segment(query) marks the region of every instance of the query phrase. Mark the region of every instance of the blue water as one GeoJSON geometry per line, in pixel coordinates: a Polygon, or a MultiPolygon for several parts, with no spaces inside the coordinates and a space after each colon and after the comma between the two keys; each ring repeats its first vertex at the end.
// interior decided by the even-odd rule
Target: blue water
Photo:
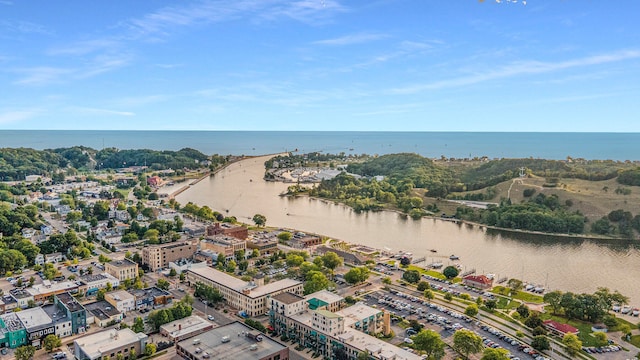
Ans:
{"type": "Polygon", "coordinates": [[[123,149],[134,149],[177,150],[187,147],[196,149],[206,154],[258,155],[297,150],[301,152],[322,151],[329,153],[366,154],[381,154],[411,152],[432,158],[442,156],[459,158],[487,156],[491,158],[522,158],[527,157],[551,159],[565,159],[569,156],[576,158],[611,160],[640,160],[640,133],[544,133],[470,132],[298,132],[224,131],[137,131],[37,130],[0,130],[0,147],[25,147],[37,149],[44,149],[82,145],[97,149],[112,147],[123,149]]]}

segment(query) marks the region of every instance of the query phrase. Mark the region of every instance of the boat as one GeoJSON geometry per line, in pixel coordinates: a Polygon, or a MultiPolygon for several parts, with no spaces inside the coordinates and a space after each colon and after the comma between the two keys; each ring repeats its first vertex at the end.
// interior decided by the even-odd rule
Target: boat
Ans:
{"type": "Polygon", "coordinates": [[[437,253],[437,250],[435,249],[431,249],[429,250],[433,253],[437,253]]]}
{"type": "Polygon", "coordinates": [[[452,255],[448,258],[451,260],[459,260],[459,257],[455,255],[452,255]]]}

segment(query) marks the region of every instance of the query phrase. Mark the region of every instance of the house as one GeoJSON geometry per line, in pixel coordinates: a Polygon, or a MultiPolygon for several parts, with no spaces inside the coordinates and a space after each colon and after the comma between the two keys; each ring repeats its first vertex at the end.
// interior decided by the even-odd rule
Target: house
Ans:
{"type": "Polygon", "coordinates": [[[163,180],[158,176],[147,177],[147,184],[152,187],[158,187],[163,184],[163,180]]]}
{"type": "Polygon", "coordinates": [[[569,333],[578,334],[580,330],[568,324],[564,324],[551,320],[544,320],[543,323],[544,328],[553,333],[559,336],[563,336],[569,333]]]}
{"type": "Polygon", "coordinates": [[[64,258],[62,254],[62,253],[57,252],[59,253],[46,254],[44,259],[45,263],[56,263],[64,261],[64,258]]]}
{"type": "Polygon", "coordinates": [[[71,213],[71,209],[69,205],[58,205],[54,207],[54,210],[61,216],[66,216],[70,211],[71,213]]]}
{"type": "Polygon", "coordinates": [[[484,275],[469,275],[464,277],[462,281],[463,285],[472,287],[484,290],[491,288],[493,285],[493,280],[484,275]]]}
{"type": "Polygon", "coordinates": [[[35,258],[34,262],[36,265],[40,265],[42,266],[45,262],[45,258],[43,254],[37,254],[35,258]]]}
{"type": "Polygon", "coordinates": [[[43,235],[51,235],[53,231],[53,227],[48,225],[41,225],[40,230],[43,235]]]}

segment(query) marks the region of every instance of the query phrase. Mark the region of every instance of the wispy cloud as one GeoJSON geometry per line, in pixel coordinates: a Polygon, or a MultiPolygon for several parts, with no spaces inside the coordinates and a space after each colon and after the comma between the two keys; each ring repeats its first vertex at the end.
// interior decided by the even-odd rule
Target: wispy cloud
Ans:
{"type": "Polygon", "coordinates": [[[15,84],[22,85],[33,85],[37,86],[60,81],[61,77],[73,73],[73,70],[65,68],[47,67],[43,66],[41,67],[24,68],[13,70],[17,73],[24,74],[22,78],[14,82],[15,84]]]}
{"type": "Polygon", "coordinates": [[[68,110],[74,112],[78,112],[83,114],[100,115],[108,115],[125,116],[129,117],[130,116],[135,116],[136,114],[132,112],[107,109],[87,107],[69,107],[68,110]]]}
{"type": "Polygon", "coordinates": [[[166,101],[172,97],[166,94],[151,94],[153,95],[148,95],[133,97],[128,97],[114,100],[113,102],[116,106],[121,107],[132,107],[143,106],[162,102],[166,101]]]}
{"type": "Polygon", "coordinates": [[[352,34],[336,38],[322,40],[314,42],[314,44],[336,46],[340,46],[356,44],[365,43],[379,40],[389,37],[385,34],[373,33],[358,33],[356,34],[352,34]]]}
{"type": "Polygon", "coordinates": [[[611,53],[558,62],[525,61],[513,63],[507,66],[480,73],[428,83],[409,86],[392,90],[393,93],[403,94],[414,93],[430,90],[467,86],[498,79],[524,75],[547,73],[562,70],[580,67],[591,66],[615,62],[631,59],[640,58],[640,50],[624,50],[611,53]]]}
{"type": "Polygon", "coordinates": [[[107,50],[111,51],[115,48],[120,47],[121,43],[114,39],[108,39],[95,39],[77,42],[73,44],[52,48],[47,51],[47,55],[74,55],[72,56],[84,55],[98,51],[107,50]]]}
{"type": "Polygon", "coordinates": [[[94,59],[84,68],[80,70],[77,74],[78,78],[87,78],[91,77],[107,72],[127,66],[132,60],[132,56],[128,54],[114,54],[112,55],[102,55],[98,56],[94,59]]]}
{"type": "MultiPolygon", "coordinates": [[[[8,32],[16,33],[29,34],[33,34],[52,35],[53,33],[51,30],[40,24],[35,23],[26,21],[12,21],[2,20],[0,23],[0,28],[4,29],[8,32]]],[[[5,5],[10,5],[9,3],[5,5]]]]}
{"type": "Polygon", "coordinates": [[[178,63],[176,64],[155,64],[155,66],[164,69],[170,69],[182,67],[184,66],[184,64],[178,63]]]}
{"type": "Polygon", "coordinates": [[[20,110],[16,111],[9,111],[0,113],[0,124],[7,124],[19,122],[26,120],[35,116],[40,112],[37,110],[20,110]]]}

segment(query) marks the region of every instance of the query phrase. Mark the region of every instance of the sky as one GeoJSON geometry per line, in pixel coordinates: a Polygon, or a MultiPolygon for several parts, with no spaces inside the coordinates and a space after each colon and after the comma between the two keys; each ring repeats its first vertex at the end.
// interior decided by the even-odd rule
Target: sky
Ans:
{"type": "Polygon", "coordinates": [[[640,132],[640,0],[482,0],[333,0],[95,1],[76,0],[54,1],[0,0],[0,129],[155,130],[267,130],[436,131],[640,132]]]}

